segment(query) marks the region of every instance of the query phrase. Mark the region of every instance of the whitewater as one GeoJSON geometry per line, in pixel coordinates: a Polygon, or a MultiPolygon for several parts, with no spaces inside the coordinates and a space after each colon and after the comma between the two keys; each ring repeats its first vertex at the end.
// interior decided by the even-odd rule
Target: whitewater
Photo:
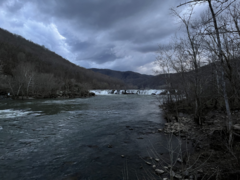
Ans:
{"type": "Polygon", "coordinates": [[[134,89],[124,90],[113,90],[107,89],[109,90],[90,90],[90,92],[95,93],[97,95],[107,95],[120,94],[118,95],[125,94],[129,94],[144,95],[158,95],[164,91],[164,90],[155,89],[143,90],[134,89]]]}

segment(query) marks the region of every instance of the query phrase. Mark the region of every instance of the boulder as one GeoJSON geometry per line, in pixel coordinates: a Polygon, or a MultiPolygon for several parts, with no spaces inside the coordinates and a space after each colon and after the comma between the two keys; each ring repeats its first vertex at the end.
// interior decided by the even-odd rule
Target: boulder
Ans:
{"type": "Polygon", "coordinates": [[[151,165],[151,163],[146,161],[146,164],[151,165]]]}
{"type": "Polygon", "coordinates": [[[175,174],[174,178],[175,177],[177,179],[182,179],[182,176],[178,174],[175,174]]]}
{"type": "Polygon", "coordinates": [[[181,158],[179,158],[176,160],[180,163],[182,163],[183,162],[181,158]]]}
{"type": "Polygon", "coordinates": [[[95,93],[91,92],[88,94],[91,96],[95,96],[95,93]]]}
{"type": "Polygon", "coordinates": [[[175,176],[175,172],[171,170],[170,172],[170,176],[173,177],[175,176]]]}
{"type": "Polygon", "coordinates": [[[155,172],[158,174],[163,174],[165,171],[159,169],[155,169],[155,172]]]}
{"type": "Polygon", "coordinates": [[[240,130],[240,124],[235,124],[234,126],[233,124],[233,129],[236,130],[240,130]]]}

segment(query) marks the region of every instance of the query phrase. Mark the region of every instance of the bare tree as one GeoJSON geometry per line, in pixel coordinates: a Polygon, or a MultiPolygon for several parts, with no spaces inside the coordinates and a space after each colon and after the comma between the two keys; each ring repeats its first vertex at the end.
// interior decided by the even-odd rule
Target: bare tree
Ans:
{"type": "Polygon", "coordinates": [[[21,62],[13,71],[13,76],[12,83],[10,83],[10,88],[11,86],[12,91],[14,91],[12,85],[14,81],[15,86],[17,86],[18,87],[14,87],[18,90],[15,90],[14,95],[19,96],[20,92],[22,91],[23,94],[21,95],[25,95],[28,96],[29,95],[29,91],[31,84],[32,84],[35,72],[34,71],[34,66],[32,64],[24,62],[21,62]]]}
{"type": "Polygon", "coordinates": [[[178,7],[182,6],[187,4],[194,5],[207,2],[211,15],[211,19],[208,21],[211,21],[214,27],[214,32],[213,32],[216,39],[217,49],[217,54],[221,64],[221,76],[220,80],[221,88],[223,93],[223,97],[225,102],[225,106],[228,118],[226,122],[227,130],[228,128],[229,138],[229,144],[231,143],[232,139],[232,122],[231,113],[230,109],[229,100],[226,89],[225,73],[224,69],[226,65],[224,61],[224,55],[222,45],[222,41],[220,37],[220,27],[218,26],[217,17],[217,16],[233,4],[236,0],[229,1],[225,1],[217,0],[219,1],[207,0],[192,0],[194,1],[189,1],[185,3],[179,5],[178,7]],[[214,1],[214,5],[213,3],[214,1]]]}

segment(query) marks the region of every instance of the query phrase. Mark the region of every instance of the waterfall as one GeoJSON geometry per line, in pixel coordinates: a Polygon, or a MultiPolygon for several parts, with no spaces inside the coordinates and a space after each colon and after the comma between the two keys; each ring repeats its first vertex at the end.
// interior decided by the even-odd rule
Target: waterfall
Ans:
{"type": "Polygon", "coordinates": [[[156,89],[142,90],[135,89],[127,90],[112,90],[108,89],[110,90],[90,90],[90,92],[92,92],[96,94],[97,95],[108,95],[121,94],[119,95],[125,94],[129,94],[144,95],[158,95],[165,90],[156,89]]]}

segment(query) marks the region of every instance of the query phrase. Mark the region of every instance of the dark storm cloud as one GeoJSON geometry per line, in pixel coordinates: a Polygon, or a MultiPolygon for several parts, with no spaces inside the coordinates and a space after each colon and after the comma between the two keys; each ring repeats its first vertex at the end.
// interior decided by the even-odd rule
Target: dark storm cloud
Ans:
{"type": "Polygon", "coordinates": [[[14,14],[17,10],[18,11],[23,7],[25,2],[23,1],[17,1],[14,3],[10,3],[6,5],[7,10],[10,12],[14,12],[14,14]]]}
{"type": "Polygon", "coordinates": [[[86,41],[80,41],[76,39],[72,39],[70,38],[66,40],[66,42],[70,47],[72,52],[76,53],[77,52],[87,50],[93,46],[94,45],[90,42],[86,41]]]}
{"type": "Polygon", "coordinates": [[[136,50],[143,53],[156,52],[160,49],[159,48],[157,44],[153,44],[151,45],[146,45],[135,48],[136,50]]]}
{"type": "Polygon", "coordinates": [[[89,26],[95,29],[104,29],[109,28],[120,21],[143,12],[144,11],[153,6],[156,5],[157,1],[152,1],[140,0],[136,1],[130,0],[112,1],[106,0],[94,0],[90,1],[84,0],[86,1],[73,0],[69,1],[63,0],[56,0],[54,4],[54,8],[47,3],[43,3],[42,1],[36,1],[38,6],[44,13],[48,13],[55,17],[66,20],[71,20],[69,21],[75,20],[76,23],[84,24],[85,26],[89,26]]]}
{"type": "Polygon", "coordinates": [[[101,64],[111,61],[118,59],[120,57],[118,57],[113,53],[107,49],[104,49],[97,51],[84,55],[80,55],[78,58],[78,60],[88,60],[94,62],[98,64],[101,64]]]}
{"type": "Polygon", "coordinates": [[[36,0],[0,0],[0,15],[4,20],[1,27],[14,33],[19,34],[26,38],[46,47],[73,62],[81,66],[101,68],[111,68],[119,70],[134,70],[141,71],[145,65],[150,68],[151,62],[155,60],[156,52],[160,43],[167,43],[169,37],[175,33],[177,25],[170,14],[169,9],[179,4],[181,0],[164,1],[156,0],[147,1],[145,0],[121,0],[117,1],[105,0],[44,0],[40,1],[36,0]]]}
{"type": "Polygon", "coordinates": [[[66,39],[66,43],[67,43],[72,53],[78,54],[76,60],[85,60],[94,62],[98,64],[102,64],[109,61],[112,61],[118,58],[114,52],[111,50],[115,47],[114,46],[113,44],[102,44],[100,45],[92,40],[88,40],[82,41],[78,40],[76,36],[75,38],[70,38],[66,39]]]}
{"type": "Polygon", "coordinates": [[[134,43],[138,44],[139,43],[149,43],[150,41],[154,41],[165,38],[166,37],[173,34],[176,30],[176,29],[173,24],[168,23],[160,25],[166,27],[159,27],[159,25],[152,25],[152,27],[147,27],[140,29],[133,29],[135,28],[130,29],[126,28],[120,29],[115,30],[112,34],[111,32],[111,39],[115,40],[119,40],[123,41],[126,40],[130,40],[134,43]]]}

